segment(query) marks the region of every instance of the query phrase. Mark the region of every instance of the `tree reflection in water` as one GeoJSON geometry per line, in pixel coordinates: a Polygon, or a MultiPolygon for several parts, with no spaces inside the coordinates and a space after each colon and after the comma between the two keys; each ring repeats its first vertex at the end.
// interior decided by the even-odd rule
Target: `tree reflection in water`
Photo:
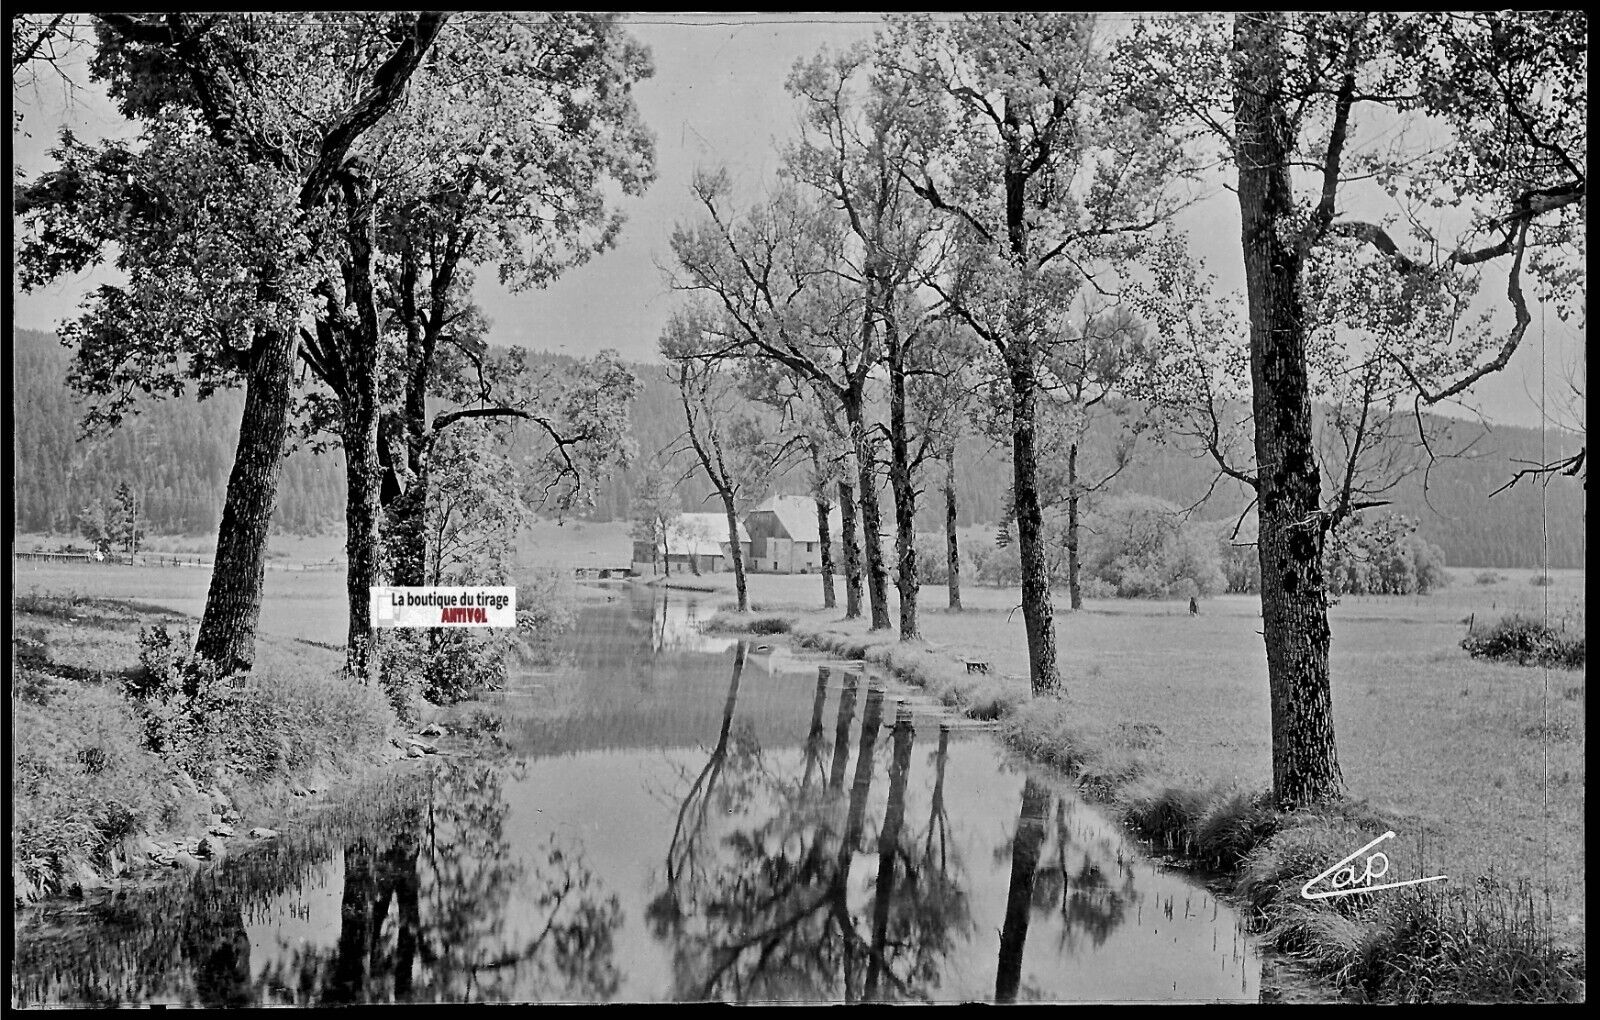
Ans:
{"type": "Polygon", "coordinates": [[[1137,896],[1132,861],[1108,836],[1102,835],[1091,845],[1081,840],[1074,846],[1069,830],[1075,802],[1062,798],[1057,801],[1054,861],[1037,876],[1033,903],[1037,910],[1059,909],[1062,917],[1060,947],[1069,953],[1080,947],[1080,935],[1087,935],[1091,946],[1100,947],[1126,918],[1127,909],[1137,896]],[[1069,854],[1069,848],[1076,850],[1077,864],[1069,854]]]}
{"type": "MultiPolygon", "coordinates": [[[[856,765],[848,796],[844,791],[860,674],[845,673],[826,785],[818,783],[826,750],[823,718],[832,670],[820,666],[811,722],[797,771],[774,766],[751,739],[733,752],[722,738],[682,801],[679,826],[669,847],[664,889],[650,906],[653,936],[672,947],[675,999],[793,1000],[926,999],[937,989],[942,959],[971,927],[955,854],[948,852],[942,788],[948,737],[941,740],[937,755],[934,805],[926,835],[906,822],[906,794],[911,772],[914,731],[909,711],[896,714],[891,742],[887,804],[874,839],[867,833],[867,810],[883,713],[883,690],[869,689],[856,742],[856,765]],[[864,932],[851,908],[852,866],[856,853],[873,846],[877,863],[864,932]]],[[[730,733],[739,658],[722,731],[730,733]]]]}
{"type": "Polygon", "coordinates": [[[996,1002],[1010,1002],[1016,999],[1020,979],[1022,959],[1032,907],[1036,872],[1046,832],[1051,805],[1049,788],[1031,775],[1026,778],[1016,833],[1012,843],[1012,863],[1004,925],[1001,936],[995,995],[996,1002]]]}
{"type": "Polygon", "coordinates": [[[1018,996],[1023,955],[1031,915],[1058,910],[1061,920],[1057,950],[1067,955],[1082,947],[1081,935],[1098,948],[1127,917],[1127,908],[1137,897],[1132,861],[1109,836],[1101,835],[1092,843],[1072,838],[1072,822],[1076,801],[1058,797],[1052,810],[1049,787],[1031,776],[1026,780],[1015,838],[995,851],[997,860],[1010,856],[1011,868],[1005,925],[1002,932],[996,983],[996,1001],[1013,1002],[1018,996]]]}
{"type": "Polygon", "coordinates": [[[340,936],[336,948],[306,947],[288,955],[257,980],[263,1000],[338,1003],[401,1001],[591,1000],[610,998],[621,984],[613,958],[614,934],[622,919],[617,897],[604,894],[579,853],[550,840],[528,861],[515,851],[504,830],[508,810],[502,765],[449,764],[435,771],[425,800],[401,816],[385,844],[361,838],[345,844],[340,936]]]}

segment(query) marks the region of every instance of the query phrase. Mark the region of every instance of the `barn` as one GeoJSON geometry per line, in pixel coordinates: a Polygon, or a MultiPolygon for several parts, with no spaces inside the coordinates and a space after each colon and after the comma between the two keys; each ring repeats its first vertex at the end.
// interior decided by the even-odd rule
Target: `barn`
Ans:
{"type": "MultiPolygon", "coordinates": [[[[668,523],[667,534],[668,559],[664,566],[667,573],[693,572],[710,573],[732,570],[732,563],[726,514],[717,513],[682,513],[668,523]]],[[[638,574],[662,572],[664,564],[652,554],[651,542],[634,540],[631,569],[638,574]]],[[[742,523],[737,530],[742,556],[750,557],[750,538],[742,523]]]]}
{"type": "MultiPolygon", "coordinates": [[[[821,570],[821,542],[815,501],[810,498],[780,495],[771,497],[751,511],[744,520],[753,553],[750,562],[754,570],[787,573],[809,573],[821,570]]],[[[835,550],[840,548],[841,523],[839,510],[836,506],[829,512],[828,525],[831,542],[835,550]]]]}

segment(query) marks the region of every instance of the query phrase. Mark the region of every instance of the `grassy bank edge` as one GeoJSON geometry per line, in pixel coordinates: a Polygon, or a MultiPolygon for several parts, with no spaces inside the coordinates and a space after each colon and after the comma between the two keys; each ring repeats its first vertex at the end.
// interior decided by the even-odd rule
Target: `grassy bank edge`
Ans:
{"type": "MultiPolygon", "coordinates": [[[[338,676],[342,652],[311,641],[258,637],[258,670],[244,682],[264,695],[280,716],[295,712],[302,717],[294,731],[234,735],[277,752],[250,764],[225,756],[180,762],[144,747],[141,711],[120,689],[118,681],[140,668],[129,626],[192,626],[195,621],[169,610],[132,600],[56,595],[19,597],[13,604],[12,737],[12,868],[14,909],[126,882],[160,881],[185,874],[185,868],[209,868],[256,845],[251,829],[282,830],[309,810],[324,810],[376,779],[391,765],[406,763],[406,735],[426,728],[402,726],[380,693],[351,687],[338,676]],[[53,626],[71,627],[71,655],[93,654],[94,669],[55,661],[48,646],[16,631],[19,621],[36,634],[53,626]],[[209,836],[215,849],[209,857],[196,856],[195,847],[209,836]],[[218,825],[227,824],[234,835],[219,835],[218,825]]],[[[450,739],[424,738],[445,753],[475,755],[487,726],[470,701],[446,708],[430,706],[427,722],[445,722],[450,739]]],[[[252,720],[237,720],[232,728],[248,731],[252,720]]]]}
{"type": "MultiPolygon", "coordinates": [[[[901,643],[893,632],[852,633],[790,620],[787,630],[797,646],[874,663],[902,682],[924,689],[948,707],[975,719],[998,719],[1000,739],[1029,760],[1057,768],[1142,840],[1180,861],[1206,869],[1216,887],[1240,908],[1267,948],[1302,964],[1346,998],[1369,1001],[1582,1001],[1586,994],[1583,950],[1561,945],[1542,924],[1530,890],[1489,885],[1447,896],[1429,884],[1377,896],[1349,896],[1307,901],[1300,889],[1328,865],[1406,822],[1354,799],[1308,811],[1280,812],[1271,806],[1269,790],[1249,791],[1218,783],[1182,783],[1148,771],[1141,751],[1152,745],[1160,730],[1134,722],[1114,734],[1095,731],[1075,721],[1067,701],[1032,697],[1026,680],[967,671],[967,665],[919,643],[901,643]]],[[[720,614],[711,623],[729,631],[739,623],[720,614]]],[[[767,616],[762,624],[775,633],[783,620],[767,616]]]]}

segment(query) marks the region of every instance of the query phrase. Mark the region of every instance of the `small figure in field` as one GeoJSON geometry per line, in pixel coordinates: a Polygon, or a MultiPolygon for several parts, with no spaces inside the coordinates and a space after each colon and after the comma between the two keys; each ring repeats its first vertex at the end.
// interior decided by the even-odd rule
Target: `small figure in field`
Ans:
{"type": "Polygon", "coordinates": [[[1196,597],[1191,596],[1189,603],[1189,610],[1192,615],[1198,615],[1199,608],[1196,597]]]}

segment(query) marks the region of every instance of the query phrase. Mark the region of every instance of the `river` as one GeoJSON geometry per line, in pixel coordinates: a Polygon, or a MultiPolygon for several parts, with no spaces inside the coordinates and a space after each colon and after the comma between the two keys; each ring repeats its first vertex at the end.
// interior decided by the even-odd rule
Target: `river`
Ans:
{"type": "Polygon", "coordinates": [[[860,664],[792,654],[780,640],[723,638],[699,632],[706,607],[679,593],[619,592],[612,601],[585,605],[557,670],[519,675],[492,704],[504,720],[504,755],[398,766],[386,787],[191,878],[31,911],[18,923],[14,1003],[230,1005],[413,1001],[1258,1001],[1261,960],[1236,915],[1207,891],[1141,858],[1138,846],[1058,777],[1011,759],[990,736],[860,664]]]}

